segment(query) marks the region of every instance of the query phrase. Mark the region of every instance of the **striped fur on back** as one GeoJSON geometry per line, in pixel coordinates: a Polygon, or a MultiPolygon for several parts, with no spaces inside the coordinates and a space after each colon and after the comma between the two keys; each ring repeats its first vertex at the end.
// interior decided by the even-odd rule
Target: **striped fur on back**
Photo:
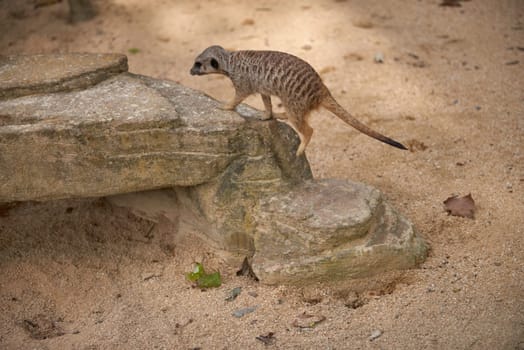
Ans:
{"type": "Polygon", "coordinates": [[[210,46],[196,58],[193,68],[189,71],[192,75],[221,74],[228,76],[231,80],[235,88],[235,96],[231,101],[223,105],[223,109],[232,110],[247,97],[255,93],[260,93],[266,110],[264,115],[266,119],[274,117],[285,120],[298,133],[301,142],[297,151],[297,155],[301,155],[310,141],[313,131],[308,122],[309,113],[322,105],[345,122],[363,133],[376,139],[401,149],[406,149],[403,145],[369,128],[356,119],[336,102],[316,71],[305,61],[295,56],[286,53],[275,51],[228,51],[219,46],[210,46]],[[280,98],[287,113],[277,115],[272,113],[271,96],[276,96],[280,98]]]}

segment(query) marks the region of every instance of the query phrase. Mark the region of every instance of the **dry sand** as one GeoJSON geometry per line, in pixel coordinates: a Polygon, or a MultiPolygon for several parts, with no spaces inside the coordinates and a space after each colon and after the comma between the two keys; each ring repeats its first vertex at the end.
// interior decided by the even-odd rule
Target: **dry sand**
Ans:
{"type": "MultiPolygon", "coordinates": [[[[7,54],[71,51],[128,53],[131,72],[177,81],[224,101],[234,93],[229,81],[220,77],[191,77],[188,72],[195,55],[212,43],[235,49],[269,49],[287,51],[306,59],[318,70],[336,98],[366,124],[412,146],[412,152],[402,152],[365,137],[323,110],[313,116],[314,136],[307,153],[316,178],[345,178],[365,182],[383,190],[395,207],[412,220],[433,251],[421,268],[403,273],[384,286],[359,293],[320,285],[304,290],[291,287],[270,287],[235,275],[235,269],[226,266],[188,232],[180,246],[171,244],[175,231],[167,225],[152,228],[151,223],[110,205],[103,199],[62,201],[1,206],[0,215],[0,349],[511,349],[524,349],[524,3],[520,0],[476,0],[461,2],[462,7],[438,7],[439,0],[271,1],[145,1],[133,0],[95,1],[101,13],[94,20],[74,25],[66,24],[67,2],[34,9],[31,1],[0,0],[0,53],[7,54]],[[225,279],[222,287],[204,292],[190,287],[183,277],[193,260],[202,260],[211,269],[219,269],[225,279]],[[446,215],[441,202],[452,195],[470,193],[478,205],[475,220],[446,215]],[[302,312],[326,318],[314,328],[302,330],[293,323],[302,312]],[[224,301],[228,290],[241,285],[242,294],[232,302],[224,301]],[[255,311],[241,318],[232,317],[232,311],[256,305],[255,311]],[[273,345],[266,345],[255,337],[274,332],[273,345]],[[378,52],[385,58],[381,65],[373,61],[378,52]]],[[[246,101],[260,109],[259,97],[246,101]]]]}

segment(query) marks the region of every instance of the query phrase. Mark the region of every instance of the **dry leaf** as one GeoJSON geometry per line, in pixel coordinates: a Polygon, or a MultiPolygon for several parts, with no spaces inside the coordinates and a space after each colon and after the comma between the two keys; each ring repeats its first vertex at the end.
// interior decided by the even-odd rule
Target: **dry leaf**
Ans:
{"type": "Polygon", "coordinates": [[[460,0],[443,0],[439,5],[439,6],[456,7],[461,7],[460,0]]]}
{"type": "Polygon", "coordinates": [[[56,337],[63,336],[65,333],[59,325],[52,319],[45,315],[40,314],[35,317],[31,319],[24,319],[21,325],[29,334],[33,339],[43,340],[44,339],[50,339],[56,337]]]}
{"type": "Polygon", "coordinates": [[[332,66],[327,66],[319,70],[319,74],[321,75],[326,74],[332,72],[336,70],[336,67],[332,66]]]}
{"type": "Polygon", "coordinates": [[[361,61],[365,58],[363,56],[357,53],[348,53],[343,56],[343,58],[346,60],[357,61],[361,61]]]}
{"type": "Polygon", "coordinates": [[[369,29],[374,27],[374,25],[372,21],[368,19],[361,19],[353,22],[353,26],[364,29],[369,29]]]}
{"type": "Polygon", "coordinates": [[[468,195],[461,197],[453,196],[448,198],[443,202],[445,209],[450,215],[470,218],[473,219],[474,217],[474,213],[476,208],[475,203],[470,193],[468,195]]]}
{"type": "Polygon", "coordinates": [[[251,278],[255,280],[255,281],[259,281],[258,277],[257,277],[253,271],[251,266],[246,256],[245,258],[240,269],[236,273],[237,276],[246,276],[251,278]]]}
{"type": "Polygon", "coordinates": [[[256,339],[260,341],[266,345],[270,345],[274,344],[276,339],[273,332],[270,332],[264,335],[257,336],[256,339]]]}
{"type": "Polygon", "coordinates": [[[247,18],[243,20],[241,24],[245,26],[250,26],[255,24],[255,21],[254,20],[250,18],[247,18]]]}
{"type": "Polygon", "coordinates": [[[468,2],[472,0],[444,0],[438,5],[441,6],[459,7],[463,6],[459,3],[464,2],[468,2]]]}

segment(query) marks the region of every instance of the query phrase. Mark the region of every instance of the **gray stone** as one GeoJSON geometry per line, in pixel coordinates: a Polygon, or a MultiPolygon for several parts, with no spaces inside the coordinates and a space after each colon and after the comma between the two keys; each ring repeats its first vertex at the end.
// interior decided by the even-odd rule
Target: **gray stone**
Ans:
{"type": "Polygon", "coordinates": [[[171,82],[159,81],[126,73],[108,79],[88,89],[77,91],[35,95],[0,101],[0,201],[40,200],[71,197],[100,196],[173,186],[194,186],[224,177],[221,191],[225,192],[245,185],[271,188],[267,184],[280,185],[287,178],[311,177],[310,170],[304,157],[292,163],[291,150],[297,141],[290,128],[276,121],[266,122],[244,119],[236,113],[217,110],[216,101],[171,82]],[[231,186],[227,187],[227,181],[236,181],[231,186]]]}
{"type": "Polygon", "coordinates": [[[407,220],[393,210],[378,190],[364,185],[341,180],[314,181],[306,158],[294,156],[300,140],[288,125],[274,120],[262,121],[256,119],[260,112],[242,105],[234,112],[217,109],[218,103],[207,96],[174,83],[127,73],[124,55],[67,55],[9,57],[0,60],[0,202],[100,196],[108,196],[114,205],[130,207],[139,215],[157,223],[170,222],[169,227],[182,231],[200,234],[217,254],[224,254],[228,261],[239,266],[245,255],[251,259],[253,269],[262,282],[303,284],[315,281],[329,281],[369,276],[389,270],[415,267],[425,256],[426,247],[407,220]]]}
{"type": "Polygon", "coordinates": [[[113,75],[127,71],[127,59],[125,55],[117,54],[103,54],[70,53],[66,54],[52,54],[13,56],[0,56],[0,99],[11,98],[40,93],[46,93],[85,88],[104,80],[113,75]]]}
{"type": "MultiPolygon", "coordinates": [[[[213,228],[208,230],[208,235],[218,248],[247,255],[252,249],[252,215],[249,210],[263,193],[272,193],[305,179],[312,179],[311,171],[305,157],[296,158],[293,153],[299,143],[298,138],[291,128],[277,121],[261,121],[257,119],[257,112],[244,106],[239,109],[242,114],[217,109],[217,102],[208,97],[174,83],[126,73],[122,73],[80,90],[56,92],[57,86],[50,87],[51,93],[25,96],[0,101],[0,202],[55,199],[59,198],[104,196],[177,186],[179,195],[195,213],[208,220],[213,228]]],[[[99,71],[100,56],[92,55],[93,63],[84,65],[89,56],[76,61],[67,56],[71,72],[85,71],[89,76],[89,67],[99,71]]],[[[55,69],[56,77],[48,73],[34,73],[35,77],[46,76],[46,81],[68,81],[71,77],[55,69]]],[[[35,60],[23,58],[17,61],[20,66],[11,70],[20,71],[35,60]]],[[[24,86],[38,85],[27,81],[24,86]]],[[[61,60],[53,55],[53,60],[61,60]]]]}
{"type": "Polygon", "coordinates": [[[260,200],[260,210],[256,211],[257,228],[254,238],[255,253],[252,264],[255,274],[267,284],[290,283],[303,284],[366,277],[382,272],[413,267],[425,259],[427,248],[425,244],[415,233],[411,224],[388,204],[378,190],[366,185],[343,180],[306,181],[288,192],[276,194],[260,200]]]}
{"type": "Polygon", "coordinates": [[[257,307],[258,306],[253,306],[255,307],[248,307],[241,309],[240,309],[233,311],[232,315],[237,318],[240,318],[246,315],[255,311],[257,307]]]}

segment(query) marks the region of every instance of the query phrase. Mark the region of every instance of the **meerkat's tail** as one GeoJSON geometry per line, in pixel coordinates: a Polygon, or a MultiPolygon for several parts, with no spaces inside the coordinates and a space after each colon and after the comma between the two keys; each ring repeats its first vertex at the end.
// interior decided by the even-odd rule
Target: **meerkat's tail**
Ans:
{"type": "Polygon", "coordinates": [[[328,110],[334,114],[345,122],[361,132],[371,137],[390,145],[400,149],[407,150],[405,146],[400,143],[373,130],[356,119],[339,104],[332,96],[328,96],[322,101],[321,105],[328,110]]]}

